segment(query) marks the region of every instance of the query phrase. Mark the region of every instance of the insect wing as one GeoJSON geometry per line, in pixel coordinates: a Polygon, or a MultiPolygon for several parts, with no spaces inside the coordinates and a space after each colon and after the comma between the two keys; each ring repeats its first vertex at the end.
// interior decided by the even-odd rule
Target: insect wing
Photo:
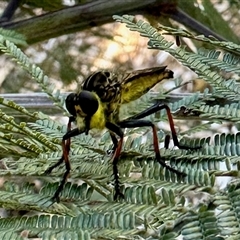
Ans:
{"type": "Polygon", "coordinates": [[[161,67],[151,68],[147,69],[134,71],[128,74],[127,73],[125,77],[122,81],[121,90],[122,97],[121,95],[122,101],[122,103],[127,103],[133,101],[137,99],[146,93],[153,87],[164,79],[168,79],[173,77],[173,73],[170,69],[166,69],[166,65],[161,67]]]}

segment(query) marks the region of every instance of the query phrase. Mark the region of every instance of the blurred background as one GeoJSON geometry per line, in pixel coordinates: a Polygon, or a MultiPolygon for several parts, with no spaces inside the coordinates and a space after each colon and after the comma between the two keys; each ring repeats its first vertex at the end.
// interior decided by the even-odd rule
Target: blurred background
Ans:
{"type": "MultiPolygon", "coordinates": [[[[129,31],[124,25],[113,21],[110,15],[117,14],[117,9],[110,9],[106,1],[78,1],[68,0],[62,1],[58,0],[52,1],[27,0],[15,1],[0,1],[0,11],[2,15],[1,24],[4,28],[13,29],[25,35],[28,46],[19,46],[33,62],[41,67],[45,73],[57,87],[63,91],[75,91],[84,78],[94,71],[104,69],[119,71],[142,69],[162,65],[166,65],[175,72],[175,76],[187,81],[197,79],[196,75],[190,70],[182,66],[167,54],[160,51],[147,49],[147,39],[142,37],[138,33],[129,31]],[[73,8],[77,5],[85,9],[84,14],[92,14],[91,9],[98,11],[100,16],[94,23],[86,21],[85,27],[76,27],[73,33],[61,32],[61,27],[70,26],[76,23],[68,21],[68,12],[63,11],[73,8]],[[47,27],[53,23],[48,20],[47,25],[43,25],[43,19],[37,18],[46,15],[55,22],[55,14],[61,10],[62,21],[60,27],[54,33],[56,37],[43,36],[48,31],[47,27]],[[101,15],[106,16],[99,7],[101,2],[102,9],[106,5],[107,20],[101,21],[101,15]],[[39,39],[31,39],[36,33],[43,32],[39,39]],[[5,10],[12,5],[11,14],[7,15],[5,10]],[[91,25],[100,25],[94,27],[91,25]]],[[[127,8],[124,13],[137,15],[137,19],[144,19],[154,26],[160,24],[173,27],[186,29],[197,35],[212,35],[218,38],[239,43],[240,27],[239,9],[240,5],[238,0],[172,0],[170,1],[150,1],[142,6],[135,6],[129,1],[121,1],[127,8]]],[[[27,93],[42,91],[24,70],[6,56],[0,55],[0,93],[27,93]]],[[[199,80],[185,86],[181,91],[202,91],[206,86],[203,81],[199,80]]],[[[207,47],[201,43],[182,38],[180,43],[195,52],[200,47],[207,47]]],[[[81,14],[74,18],[76,22],[83,21],[85,15],[81,14]]],[[[169,36],[172,41],[176,42],[175,38],[169,36]]],[[[165,87],[171,87],[167,83],[165,87]]]]}

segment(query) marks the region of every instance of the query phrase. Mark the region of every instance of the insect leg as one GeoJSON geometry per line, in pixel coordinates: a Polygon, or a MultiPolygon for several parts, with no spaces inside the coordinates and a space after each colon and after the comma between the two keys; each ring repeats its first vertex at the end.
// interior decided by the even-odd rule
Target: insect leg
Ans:
{"type": "Polygon", "coordinates": [[[140,127],[144,127],[148,126],[152,128],[153,134],[153,143],[155,154],[155,155],[157,162],[170,171],[175,173],[181,176],[186,176],[186,174],[182,172],[171,167],[164,162],[161,158],[159,148],[157,133],[156,127],[152,122],[147,120],[142,120],[134,119],[132,120],[125,120],[121,122],[118,123],[118,125],[122,128],[131,128],[140,127]]]}
{"type": "Polygon", "coordinates": [[[114,152],[112,165],[113,165],[114,186],[115,189],[114,200],[116,200],[119,198],[124,198],[124,196],[121,192],[120,189],[120,185],[118,168],[117,166],[121,151],[122,147],[124,134],[123,133],[122,129],[117,125],[113,123],[109,122],[106,123],[106,128],[107,128],[111,131],[110,133],[114,144],[114,152]],[[116,136],[112,137],[113,136],[111,133],[114,133],[120,137],[120,140],[117,142],[116,136]]]}
{"type": "MultiPolygon", "coordinates": [[[[64,159],[64,155],[62,155],[62,156],[57,163],[48,168],[45,172],[45,174],[50,174],[54,168],[59,167],[57,166],[61,165],[62,162],[63,164],[64,159]]],[[[75,121],[75,117],[71,116],[70,115],[69,120],[67,126],[67,132],[71,131],[71,123],[75,121]]],[[[65,151],[68,151],[69,154],[70,148],[70,139],[71,138],[67,139],[65,146],[65,151]]]]}
{"type": "Polygon", "coordinates": [[[113,148],[112,149],[108,149],[107,151],[107,155],[108,153],[109,155],[115,152],[116,149],[118,145],[118,141],[116,136],[115,133],[114,133],[111,131],[109,131],[110,136],[113,143],[113,148]]]}
{"type": "MultiPolygon", "coordinates": [[[[173,119],[169,106],[165,104],[161,104],[157,103],[143,111],[131,117],[126,119],[127,120],[140,119],[150,115],[157,112],[158,111],[165,109],[167,113],[168,118],[171,131],[174,144],[176,146],[180,149],[184,149],[188,150],[190,149],[194,150],[202,148],[200,147],[196,147],[184,146],[180,145],[174,125],[173,119]]],[[[168,149],[168,144],[169,140],[168,138],[165,142],[165,145],[168,149]]]]}
{"type": "Polygon", "coordinates": [[[85,131],[82,131],[77,128],[67,132],[63,137],[62,140],[62,148],[63,154],[59,161],[47,170],[46,173],[51,173],[51,172],[54,168],[58,166],[64,161],[65,161],[65,166],[66,170],[63,176],[62,180],[55,193],[52,199],[55,201],[59,202],[59,195],[63,189],[64,185],[66,182],[70,172],[71,168],[69,159],[70,143],[70,138],[78,135],[84,132],[85,131]]]}
{"type": "Polygon", "coordinates": [[[61,157],[63,158],[65,162],[65,166],[66,170],[64,174],[61,182],[53,197],[53,199],[59,202],[59,195],[63,189],[64,185],[66,182],[70,172],[71,168],[69,158],[70,145],[67,144],[70,143],[70,138],[78,135],[84,132],[85,131],[81,131],[77,128],[74,129],[68,132],[63,136],[62,141],[63,156],[61,157]],[[66,144],[65,142],[66,140],[66,144]]]}

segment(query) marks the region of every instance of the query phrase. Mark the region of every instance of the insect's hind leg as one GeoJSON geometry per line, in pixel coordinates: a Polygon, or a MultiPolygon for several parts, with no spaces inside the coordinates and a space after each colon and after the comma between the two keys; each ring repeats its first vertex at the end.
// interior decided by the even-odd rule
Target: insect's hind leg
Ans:
{"type": "Polygon", "coordinates": [[[122,128],[129,128],[142,127],[146,127],[148,126],[152,128],[153,134],[153,144],[156,158],[157,162],[170,171],[175,173],[180,176],[186,176],[186,174],[180,171],[175,169],[168,165],[162,160],[160,155],[158,139],[157,135],[157,131],[155,126],[151,121],[145,120],[133,119],[131,120],[125,120],[121,122],[118,123],[118,125],[122,128]]]}
{"type": "MultiPolygon", "coordinates": [[[[168,105],[156,103],[156,104],[137,114],[128,118],[125,120],[124,121],[137,119],[141,119],[152,114],[162,110],[165,109],[167,113],[168,118],[171,131],[174,144],[176,146],[180,149],[192,150],[196,150],[201,148],[201,146],[194,147],[188,146],[180,145],[174,125],[173,118],[171,112],[171,111],[168,105]]],[[[165,138],[165,147],[168,148],[169,140],[169,135],[166,140],[165,138]]]]}

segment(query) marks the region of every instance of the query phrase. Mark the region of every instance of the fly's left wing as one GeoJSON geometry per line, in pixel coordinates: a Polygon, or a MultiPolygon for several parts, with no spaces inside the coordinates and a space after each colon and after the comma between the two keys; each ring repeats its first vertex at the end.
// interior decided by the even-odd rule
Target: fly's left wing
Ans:
{"type": "Polygon", "coordinates": [[[158,67],[140,70],[135,71],[127,72],[123,74],[114,74],[107,71],[100,71],[93,74],[88,77],[84,82],[82,86],[82,90],[92,91],[96,93],[99,97],[103,103],[110,104],[122,104],[127,103],[133,101],[137,99],[149,91],[153,87],[158,83],[165,79],[173,78],[173,72],[165,67],[167,66],[161,66],[163,67],[158,67]]]}
{"type": "Polygon", "coordinates": [[[87,78],[84,82],[81,89],[85,90],[95,92],[99,97],[103,103],[110,103],[115,101],[120,95],[120,88],[121,84],[118,80],[116,76],[111,73],[107,71],[101,71],[94,73],[87,78]]]}
{"type": "Polygon", "coordinates": [[[173,73],[171,70],[167,69],[166,70],[166,66],[161,66],[163,67],[158,67],[140,70],[130,72],[124,76],[122,80],[121,81],[121,104],[128,103],[137,99],[146,93],[153,87],[158,83],[165,79],[173,78],[173,73]]]}

